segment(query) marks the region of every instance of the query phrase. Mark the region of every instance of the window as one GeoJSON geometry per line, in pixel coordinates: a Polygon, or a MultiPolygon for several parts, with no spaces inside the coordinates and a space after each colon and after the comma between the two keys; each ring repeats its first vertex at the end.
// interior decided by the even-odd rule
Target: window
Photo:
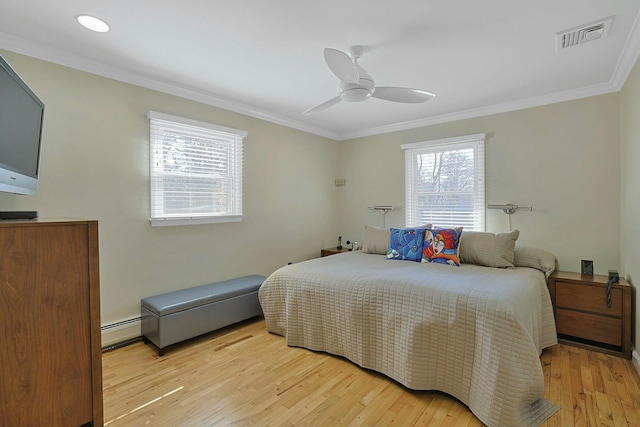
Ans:
{"type": "Polygon", "coordinates": [[[242,220],[242,200],[243,140],[248,132],[154,112],[148,112],[150,123],[150,173],[151,195],[151,225],[157,226],[227,222],[238,222],[242,220]]]}
{"type": "Polygon", "coordinates": [[[401,145],[405,152],[405,180],[406,226],[418,226],[427,222],[439,227],[448,227],[461,226],[468,230],[485,231],[484,169],[484,143],[485,133],[466,136],[401,145]]]}

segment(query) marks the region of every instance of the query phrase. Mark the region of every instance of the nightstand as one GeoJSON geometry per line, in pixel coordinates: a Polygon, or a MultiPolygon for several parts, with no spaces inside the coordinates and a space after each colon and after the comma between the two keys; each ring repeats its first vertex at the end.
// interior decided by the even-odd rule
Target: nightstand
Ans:
{"type": "Polygon", "coordinates": [[[349,252],[349,249],[345,247],[339,249],[336,247],[332,248],[321,249],[321,257],[323,257],[341,253],[348,252],[349,252]]]}
{"type": "Polygon", "coordinates": [[[607,304],[607,276],[599,275],[588,276],[569,272],[554,272],[549,278],[548,285],[553,305],[559,341],[631,359],[631,348],[632,288],[623,278],[612,286],[612,302],[609,308],[607,304]]]}

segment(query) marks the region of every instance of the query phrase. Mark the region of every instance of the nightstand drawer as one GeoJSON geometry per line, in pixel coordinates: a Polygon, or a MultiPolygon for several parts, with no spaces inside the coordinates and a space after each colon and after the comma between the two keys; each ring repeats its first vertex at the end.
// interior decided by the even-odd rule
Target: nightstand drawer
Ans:
{"type": "Polygon", "coordinates": [[[337,254],[349,252],[350,250],[349,248],[343,247],[339,248],[336,247],[332,248],[321,249],[321,257],[323,257],[337,254]]]}
{"type": "Polygon", "coordinates": [[[558,334],[566,335],[617,346],[622,346],[622,320],[620,319],[596,315],[557,308],[556,313],[556,321],[558,334]]]}
{"type": "Polygon", "coordinates": [[[606,286],[593,286],[586,284],[578,284],[566,282],[558,280],[556,283],[556,307],[571,308],[577,310],[588,311],[613,316],[622,316],[622,291],[619,289],[612,289],[612,303],[611,307],[607,307],[606,296],[606,286]]]}

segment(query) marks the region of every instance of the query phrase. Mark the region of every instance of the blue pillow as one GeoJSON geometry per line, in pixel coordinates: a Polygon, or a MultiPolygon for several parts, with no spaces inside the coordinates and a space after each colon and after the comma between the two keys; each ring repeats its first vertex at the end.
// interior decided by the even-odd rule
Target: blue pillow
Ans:
{"type": "Polygon", "coordinates": [[[422,257],[422,251],[425,232],[425,228],[410,228],[402,229],[390,228],[390,240],[387,255],[388,259],[408,260],[413,261],[420,262],[422,257]]]}

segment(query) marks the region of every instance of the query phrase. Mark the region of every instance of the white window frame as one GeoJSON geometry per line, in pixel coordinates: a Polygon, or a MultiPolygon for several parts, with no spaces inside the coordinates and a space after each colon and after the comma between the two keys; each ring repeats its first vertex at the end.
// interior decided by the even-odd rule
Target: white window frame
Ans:
{"type": "MultiPolygon", "coordinates": [[[[150,220],[152,227],[233,222],[241,222],[243,217],[242,185],[243,177],[243,140],[249,132],[158,112],[148,111],[148,117],[150,124],[150,220]],[[210,174],[206,170],[197,172],[182,172],[185,176],[206,178],[220,175],[220,171],[216,172],[212,169],[216,166],[223,169],[223,184],[227,200],[224,205],[212,205],[210,210],[201,211],[189,210],[192,206],[185,206],[186,211],[179,213],[169,213],[164,200],[169,191],[164,184],[165,178],[177,174],[168,172],[162,165],[166,165],[162,149],[165,144],[163,136],[167,134],[196,138],[202,143],[210,143],[214,149],[210,152],[187,152],[187,159],[199,159],[202,165],[211,164],[210,174]],[[214,154],[223,154],[224,162],[215,164],[214,154]],[[220,207],[224,208],[221,212],[220,207]]],[[[213,178],[211,187],[198,189],[214,192],[213,178]]],[[[185,195],[190,195],[193,188],[188,187],[185,195]]],[[[202,186],[202,179],[198,185],[202,186]]]]}
{"type": "Polygon", "coordinates": [[[485,231],[485,178],[484,151],[485,133],[405,144],[400,146],[405,152],[405,211],[406,227],[412,227],[419,226],[425,223],[430,223],[438,227],[452,227],[463,226],[465,230],[485,231]],[[448,215],[435,217],[421,216],[418,210],[418,156],[424,154],[452,151],[472,148],[474,153],[474,168],[473,211],[470,218],[464,215],[457,215],[454,209],[448,215]]]}

